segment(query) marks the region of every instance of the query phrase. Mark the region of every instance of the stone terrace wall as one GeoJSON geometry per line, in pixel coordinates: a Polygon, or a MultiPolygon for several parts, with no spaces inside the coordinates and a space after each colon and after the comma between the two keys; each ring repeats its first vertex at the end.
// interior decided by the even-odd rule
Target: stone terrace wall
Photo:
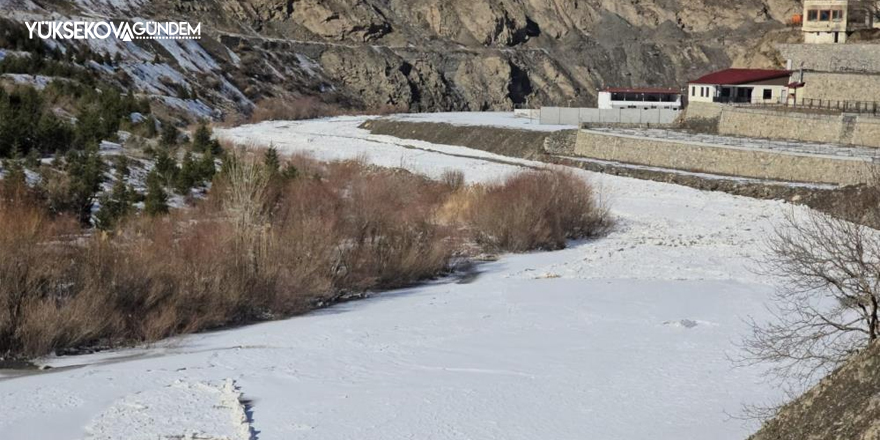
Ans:
{"type": "Polygon", "coordinates": [[[756,138],[761,138],[875,147],[880,148],[880,118],[869,115],[846,114],[838,115],[816,114],[768,109],[741,107],[717,104],[692,104],[687,109],[683,123],[683,127],[725,135],[756,138]],[[714,121],[710,128],[704,130],[697,124],[701,121],[714,121]]]}
{"type": "Polygon", "coordinates": [[[784,60],[792,60],[792,69],[796,70],[800,69],[831,72],[876,73],[880,73],[880,44],[829,44],[825,45],[807,44],[781,44],[776,46],[784,60]]]}
{"type": "Polygon", "coordinates": [[[840,116],[818,115],[730,107],[723,110],[719,126],[719,134],[774,139],[790,139],[810,142],[829,143],[841,143],[841,120],[840,116]]]}
{"type": "Polygon", "coordinates": [[[804,99],[842,101],[869,101],[880,102],[880,74],[866,74],[817,72],[810,71],[804,73],[804,79],[806,86],[798,92],[798,100],[804,99]]]}
{"type": "Polygon", "coordinates": [[[693,142],[650,138],[587,130],[579,130],[574,153],[579,156],[597,159],[699,172],[776,180],[850,185],[867,182],[870,176],[869,164],[863,160],[778,153],[752,149],[718,146],[693,142]]]}

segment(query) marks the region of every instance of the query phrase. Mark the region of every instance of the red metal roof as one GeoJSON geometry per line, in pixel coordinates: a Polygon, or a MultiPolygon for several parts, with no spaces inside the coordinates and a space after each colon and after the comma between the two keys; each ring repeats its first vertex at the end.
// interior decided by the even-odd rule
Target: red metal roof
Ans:
{"type": "Polygon", "coordinates": [[[607,88],[601,91],[613,93],[634,93],[657,94],[681,94],[681,91],[677,89],[657,88],[607,88]]]}
{"type": "Polygon", "coordinates": [[[786,70],[748,69],[727,69],[712,73],[690,82],[697,84],[730,85],[746,84],[790,76],[791,72],[786,70]]]}

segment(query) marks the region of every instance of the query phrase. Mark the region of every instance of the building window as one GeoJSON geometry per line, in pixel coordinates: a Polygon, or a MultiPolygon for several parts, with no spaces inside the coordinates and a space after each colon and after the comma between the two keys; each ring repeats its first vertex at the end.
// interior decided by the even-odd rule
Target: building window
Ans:
{"type": "Polygon", "coordinates": [[[833,21],[841,21],[842,19],[842,10],[832,10],[831,13],[831,17],[833,21]]]}
{"type": "Polygon", "coordinates": [[[818,18],[818,11],[816,10],[809,10],[807,14],[807,20],[810,21],[816,21],[818,18]]]}
{"type": "Polygon", "coordinates": [[[763,99],[766,100],[771,100],[772,98],[772,89],[764,89],[763,94],[763,99]]]}
{"type": "Polygon", "coordinates": [[[830,21],[831,14],[831,10],[823,10],[819,11],[819,21],[830,21]]]}

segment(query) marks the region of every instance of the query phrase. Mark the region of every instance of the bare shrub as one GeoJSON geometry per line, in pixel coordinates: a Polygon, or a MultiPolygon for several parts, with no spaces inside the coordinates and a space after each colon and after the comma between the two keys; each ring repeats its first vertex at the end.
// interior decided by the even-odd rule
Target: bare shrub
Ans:
{"type": "Polygon", "coordinates": [[[354,180],[349,202],[345,205],[346,230],[354,245],[343,253],[350,274],[356,283],[366,281],[378,287],[390,287],[408,284],[428,276],[436,275],[447,268],[451,250],[443,238],[446,233],[433,220],[442,200],[441,194],[445,190],[440,184],[405,172],[384,170],[357,176],[354,180]]]}
{"type": "Polygon", "coordinates": [[[440,181],[446,185],[449,189],[453,191],[457,191],[463,188],[466,183],[464,173],[460,170],[445,170],[440,177],[440,181]]]}
{"type": "Polygon", "coordinates": [[[501,183],[486,186],[471,193],[475,199],[469,203],[466,220],[474,235],[475,240],[489,250],[518,252],[537,249],[550,250],[564,248],[567,240],[591,237],[603,231],[609,222],[606,210],[596,198],[593,190],[587,182],[568,171],[553,170],[549,171],[529,171],[518,174],[501,183]]]}
{"type": "Polygon", "coordinates": [[[775,293],[770,309],[774,320],[766,323],[751,321],[752,334],[742,342],[746,353],[742,361],[747,363],[766,362],[771,365],[770,374],[785,382],[795,381],[803,385],[831,370],[878,338],[880,331],[880,236],[872,229],[812,211],[806,218],[800,219],[788,213],[785,223],[778,228],[769,243],[769,256],[762,261],[762,269],[769,276],[780,276],[784,286],[775,293]]]}
{"type": "Polygon", "coordinates": [[[373,290],[403,286],[445,273],[464,246],[462,236],[468,230],[490,246],[513,250],[561,247],[566,239],[594,235],[606,221],[588,184],[573,175],[561,172],[533,172],[520,174],[504,183],[477,188],[463,187],[457,175],[438,182],[405,171],[373,167],[362,161],[319,162],[307,157],[289,158],[299,172],[272,179],[253,158],[262,156],[240,151],[230,154],[206,201],[193,210],[176,211],[165,217],[140,216],[127,222],[112,235],[85,230],[73,220],[51,217],[45,207],[20,187],[0,190],[0,356],[33,356],[83,346],[124,344],[300,313],[373,290]]]}
{"type": "Polygon", "coordinates": [[[407,106],[387,104],[364,109],[347,108],[334,104],[326,103],[315,97],[307,96],[296,98],[267,98],[258,102],[249,119],[248,123],[257,123],[265,121],[288,120],[299,120],[348,115],[387,115],[407,111],[407,106]]]}
{"type": "Polygon", "coordinates": [[[295,120],[312,119],[322,117],[337,116],[343,114],[342,109],[322,102],[317,98],[313,97],[302,97],[293,99],[275,98],[270,98],[264,99],[257,104],[251,115],[249,122],[256,123],[265,121],[284,120],[295,120]]]}

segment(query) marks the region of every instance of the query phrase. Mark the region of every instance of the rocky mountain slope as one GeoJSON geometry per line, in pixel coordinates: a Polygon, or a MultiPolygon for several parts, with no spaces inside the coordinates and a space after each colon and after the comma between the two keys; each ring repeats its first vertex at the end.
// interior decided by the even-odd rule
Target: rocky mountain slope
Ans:
{"type": "Polygon", "coordinates": [[[0,0],[0,16],[17,22],[61,16],[200,20],[204,35],[202,41],[122,42],[88,42],[95,50],[122,54],[123,64],[110,74],[165,103],[199,112],[197,101],[226,114],[249,112],[255,103],[270,97],[316,96],[324,102],[351,108],[397,107],[414,111],[507,109],[517,106],[592,104],[598,88],[609,86],[679,86],[707,71],[735,64],[765,66],[776,61],[759,49],[767,40],[792,38],[783,23],[801,7],[799,0],[745,0],[734,2],[715,0],[474,0],[311,0],[0,0]],[[180,94],[173,83],[186,84],[197,92],[198,100],[180,94]]]}
{"type": "Polygon", "coordinates": [[[880,371],[880,345],[874,344],[873,346],[849,360],[846,364],[834,372],[805,394],[783,408],[775,418],[766,423],[759,432],[752,436],[750,440],[873,440],[880,438],[880,371]]]}

